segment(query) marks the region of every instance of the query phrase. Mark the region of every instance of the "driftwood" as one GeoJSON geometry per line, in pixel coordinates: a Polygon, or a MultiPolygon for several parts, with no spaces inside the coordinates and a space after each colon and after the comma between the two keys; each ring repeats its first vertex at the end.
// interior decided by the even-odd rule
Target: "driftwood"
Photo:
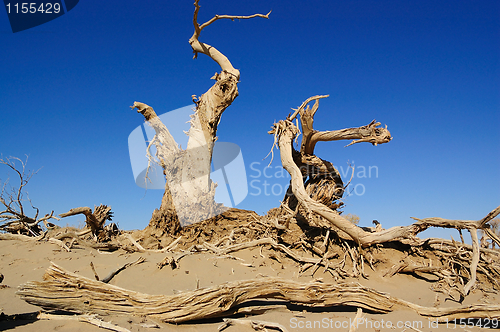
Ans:
{"type": "Polygon", "coordinates": [[[104,283],[109,283],[114,276],[118,274],[118,273],[131,266],[140,264],[146,261],[143,257],[141,257],[136,260],[137,261],[127,263],[113,271],[109,273],[110,274],[101,280],[104,283]]]}
{"type": "Polygon", "coordinates": [[[99,243],[82,239],[82,236],[88,233],[91,230],[86,230],[81,232],[75,233],[77,232],[64,232],[56,235],[52,238],[59,240],[70,238],[73,239],[73,243],[76,243],[84,247],[89,248],[100,250],[109,251],[114,251],[119,249],[120,247],[119,245],[108,242],[104,243],[99,243]]]}
{"type": "Polygon", "coordinates": [[[266,298],[280,300],[311,307],[353,306],[377,313],[385,313],[404,308],[412,309],[422,316],[443,321],[458,318],[500,318],[500,305],[477,304],[452,308],[432,308],[420,306],[388,295],[363,286],[358,283],[329,284],[316,281],[305,283],[274,277],[266,277],[248,280],[228,282],[215,286],[169,296],[165,295],[150,295],[132,291],[86,278],[68,271],[52,263],[46,272],[43,281],[31,281],[20,286],[17,294],[28,303],[50,310],[60,310],[83,314],[88,313],[103,315],[111,313],[122,315],[135,315],[148,316],[162,320],[163,322],[176,323],[216,317],[222,317],[238,312],[238,307],[249,301],[266,298]]]}
{"type": "Polygon", "coordinates": [[[270,238],[263,238],[261,239],[242,243],[230,246],[219,248],[213,246],[207,243],[204,244],[205,247],[219,255],[226,255],[230,253],[246,249],[263,245],[270,245],[274,249],[280,251],[284,253],[294,260],[300,263],[316,265],[320,265],[324,266],[328,269],[327,261],[325,260],[333,257],[326,256],[322,258],[313,258],[303,257],[297,254],[283,244],[278,243],[274,240],[270,238]]]}
{"type": "Polygon", "coordinates": [[[42,234],[36,237],[29,236],[20,234],[0,233],[0,240],[12,240],[27,241],[29,242],[34,241],[38,241],[42,240],[45,236],[47,232],[43,232],[42,234]]]}
{"type": "Polygon", "coordinates": [[[60,321],[62,320],[67,321],[67,320],[83,322],[91,324],[96,326],[102,328],[113,331],[120,332],[130,332],[130,330],[113,324],[108,322],[103,321],[93,315],[84,314],[82,315],[75,315],[71,316],[67,315],[62,315],[50,314],[41,312],[35,317],[39,320],[56,320],[60,321]]]}
{"type": "MultiPolygon", "coordinates": [[[[109,251],[114,251],[119,249],[121,247],[119,245],[111,243],[98,243],[84,240],[80,237],[89,231],[84,231],[79,233],[72,232],[68,232],[55,235],[47,240],[50,242],[56,244],[60,246],[65,250],[69,252],[72,246],[76,243],[84,247],[89,248],[100,250],[109,251]],[[61,240],[67,238],[71,238],[72,240],[69,247],[61,240]]],[[[0,240],[13,240],[30,242],[35,241],[42,241],[46,236],[48,232],[46,231],[36,237],[28,236],[27,235],[4,233],[0,233],[0,240]]]]}
{"type": "Polygon", "coordinates": [[[98,241],[101,242],[109,240],[110,236],[109,232],[106,231],[104,227],[107,220],[112,220],[113,213],[111,211],[111,207],[102,204],[94,208],[94,210],[92,213],[92,209],[88,207],[82,207],[74,208],[67,212],[59,215],[62,218],[79,214],[83,214],[86,218],[86,222],[87,226],[98,241]]]}
{"type": "Polygon", "coordinates": [[[243,325],[248,326],[252,328],[257,331],[267,331],[266,328],[271,328],[280,331],[285,332],[289,331],[282,325],[277,323],[258,320],[248,319],[233,319],[223,318],[224,323],[218,327],[218,331],[222,331],[230,326],[243,325]]]}
{"type": "Polygon", "coordinates": [[[131,234],[126,234],[125,236],[134,246],[137,250],[138,252],[143,253],[148,252],[163,253],[169,251],[179,242],[182,237],[182,236],[179,237],[169,245],[167,247],[160,249],[146,249],[140,244],[135,240],[131,234]]]}

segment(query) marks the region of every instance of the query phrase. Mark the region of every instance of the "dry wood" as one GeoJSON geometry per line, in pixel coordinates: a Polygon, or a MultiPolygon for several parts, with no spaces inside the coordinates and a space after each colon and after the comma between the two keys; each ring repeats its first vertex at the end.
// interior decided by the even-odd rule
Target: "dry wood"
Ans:
{"type": "Polygon", "coordinates": [[[127,263],[113,271],[107,276],[104,279],[100,280],[104,283],[109,283],[114,276],[118,274],[118,273],[131,266],[140,264],[146,261],[145,258],[141,257],[139,257],[136,261],[127,263]]]}
{"type": "Polygon", "coordinates": [[[331,228],[334,226],[346,233],[354,240],[363,246],[367,246],[373,244],[386,242],[401,238],[412,239],[420,232],[425,230],[430,227],[469,228],[476,228],[497,216],[500,212],[500,206],[491,212],[483,219],[476,221],[469,221],[451,220],[439,218],[433,218],[419,219],[412,225],[404,227],[400,226],[374,233],[364,231],[363,229],[353,224],[335,211],[309,197],[304,187],[303,178],[302,173],[294,161],[292,154],[293,149],[292,142],[295,137],[299,132],[297,127],[291,122],[287,120],[276,123],[271,133],[277,137],[283,167],[291,174],[291,186],[293,193],[301,205],[305,208],[308,213],[313,212],[324,218],[311,220],[309,221],[317,226],[331,228]]]}
{"type": "Polygon", "coordinates": [[[490,239],[496,243],[499,247],[500,249],[500,237],[494,233],[494,232],[489,229],[484,229],[485,233],[489,236],[490,239]]]}
{"type": "Polygon", "coordinates": [[[43,281],[31,281],[20,286],[17,294],[28,303],[50,310],[62,310],[77,313],[92,313],[102,315],[111,313],[125,315],[133,314],[157,318],[165,322],[176,323],[193,320],[224,316],[245,302],[262,298],[283,300],[293,303],[313,307],[354,306],[378,313],[385,313],[402,308],[409,308],[423,316],[440,320],[459,318],[500,318],[500,305],[477,304],[452,308],[432,308],[424,307],[402,300],[363,286],[358,283],[329,284],[316,281],[305,283],[274,277],[266,277],[248,280],[228,282],[215,286],[169,296],[163,295],[149,295],[128,290],[115,286],[92,280],[70,272],[52,263],[46,272],[43,281]]]}
{"type": "Polygon", "coordinates": [[[37,315],[37,319],[42,320],[70,320],[88,323],[104,329],[119,332],[132,332],[125,328],[112,324],[113,323],[103,321],[94,315],[82,314],[84,315],[72,315],[74,316],[64,315],[49,314],[41,312],[37,315]]]}
{"type": "Polygon", "coordinates": [[[214,47],[199,41],[200,34],[203,29],[219,19],[248,19],[257,17],[266,18],[269,18],[270,11],[267,15],[260,14],[256,14],[248,16],[222,15],[217,15],[210,20],[200,25],[197,20],[200,7],[199,4],[199,0],[195,0],[195,11],[193,17],[193,22],[195,30],[189,41],[195,55],[193,56],[196,58],[198,53],[202,53],[207,55],[220,65],[222,72],[226,72],[232,75],[239,81],[240,76],[240,72],[232,66],[231,62],[221,53],[214,47]]]}
{"type": "Polygon", "coordinates": [[[23,205],[26,200],[24,197],[24,188],[29,182],[32,176],[38,172],[27,172],[26,165],[28,158],[24,162],[20,159],[16,157],[10,157],[6,158],[0,157],[0,165],[4,165],[8,167],[16,173],[19,180],[19,188],[9,188],[8,184],[9,180],[3,183],[0,193],[0,202],[3,206],[4,211],[0,210],[0,231],[16,234],[22,234],[37,237],[42,233],[42,229],[39,224],[41,222],[48,226],[47,220],[52,219],[60,220],[53,216],[54,211],[38,219],[39,209],[34,207],[28,196],[27,200],[36,212],[33,218],[27,216],[23,205]],[[21,163],[20,167],[15,163],[21,163]]]}
{"type": "Polygon", "coordinates": [[[358,307],[356,315],[353,320],[350,326],[349,331],[350,332],[354,332],[356,331],[358,326],[358,322],[362,319],[362,309],[358,307]]]}
{"type": "Polygon", "coordinates": [[[106,221],[112,219],[111,207],[102,204],[94,208],[94,210],[92,213],[92,209],[88,207],[81,207],[70,209],[68,212],[58,215],[62,218],[79,214],[85,215],[87,227],[88,227],[99,242],[109,240],[109,235],[105,233],[104,226],[106,221]]]}
{"type": "Polygon", "coordinates": [[[247,319],[233,319],[223,318],[224,323],[218,327],[218,331],[221,331],[225,329],[230,326],[243,325],[248,326],[252,328],[257,331],[263,331],[261,330],[267,331],[266,328],[270,328],[278,330],[284,332],[288,332],[288,330],[282,325],[278,323],[271,322],[259,320],[247,319]]]}
{"type": "Polygon", "coordinates": [[[174,234],[183,226],[207,219],[223,212],[224,208],[214,200],[215,190],[215,184],[210,180],[211,160],[218,127],[223,113],[232,103],[238,95],[237,85],[240,77],[240,71],[235,69],[227,57],[214,47],[199,40],[202,30],[218,20],[223,19],[248,19],[257,17],[268,18],[268,15],[258,14],[247,16],[219,15],[202,24],[198,24],[198,15],[200,7],[197,0],[194,2],[195,10],[193,16],[194,32],[189,41],[196,59],[198,53],[206,54],[220,65],[221,71],[212,77],[216,81],[212,87],[198,98],[193,97],[196,108],[190,120],[189,139],[185,150],[180,149],[172,136],[151,107],[143,103],[135,102],[132,108],[136,108],[155,131],[155,135],[147,150],[149,161],[158,163],[162,167],[166,180],[165,192],[159,209],[154,212],[147,229],[149,233],[161,236],[165,233],[174,234]],[[152,156],[149,151],[150,146],[156,146],[156,156],[152,156]]]}
{"type": "Polygon", "coordinates": [[[255,240],[221,248],[214,247],[206,243],[204,244],[206,248],[213,251],[219,255],[224,255],[241,250],[259,246],[264,245],[269,245],[276,250],[281,251],[290,257],[297,262],[315,265],[321,265],[327,268],[327,259],[334,257],[332,256],[327,256],[323,258],[312,258],[300,256],[291,250],[283,244],[279,244],[274,240],[270,238],[262,238],[264,239],[255,240]]]}
{"type": "Polygon", "coordinates": [[[175,248],[178,243],[179,243],[182,238],[182,236],[179,236],[178,238],[171,243],[166,247],[161,250],[168,251],[169,251],[175,248]]]}
{"type": "Polygon", "coordinates": [[[179,261],[184,257],[192,254],[195,253],[189,250],[185,252],[180,254],[169,255],[164,258],[161,262],[157,263],[157,267],[161,270],[164,266],[168,265],[173,269],[175,269],[179,267],[179,261]]]}
{"type": "Polygon", "coordinates": [[[444,277],[440,272],[444,269],[440,267],[424,266],[411,265],[407,262],[402,262],[393,266],[382,276],[387,277],[391,277],[398,273],[409,273],[416,274],[426,279],[429,279],[421,275],[423,274],[421,273],[432,274],[440,278],[444,277]]]}
{"type": "MultiPolygon", "coordinates": [[[[453,242],[449,240],[436,238],[432,238],[423,240],[414,246],[422,246],[429,245],[432,249],[449,252],[451,246],[459,248],[464,248],[464,249],[472,251],[473,249],[472,245],[453,242]]],[[[485,254],[492,255],[500,259],[500,250],[491,249],[485,248],[480,248],[480,252],[485,254]]],[[[412,243],[416,243],[413,240],[412,243]]]]}
{"type": "Polygon", "coordinates": [[[40,235],[36,237],[29,236],[20,234],[0,233],[0,240],[15,240],[32,242],[33,241],[38,241],[44,238],[47,232],[45,232],[40,235]]]}
{"type": "Polygon", "coordinates": [[[49,242],[56,244],[60,246],[68,252],[71,252],[70,248],[62,241],[58,239],[53,238],[49,238],[49,242]]]}
{"type": "Polygon", "coordinates": [[[476,281],[476,272],[480,257],[479,244],[477,233],[477,229],[475,228],[471,228],[473,229],[469,229],[471,235],[473,246],[473,254],[470,266],[470,270],[471,276],[467,284],[465,285],[464,290],[464,295],[468,295],[473,286],[475,285],[476,281]]]}
{"type": "Polygon", "coordinates": [[[67,238],[71,238],[75,242],[84,247],[89,248],[100,250],[111,251],[115,251],[121,247],[117,245],[112,243],[99,243],[87,241],[81,238],[81,235],[87,234],[90,230],[86,230],[78,233],[70,231],[61,233],[54,236],[52,238],[59,240],[67,238]]]}
{"type": "Polygon", "coordinates": [[[99,281],[100,281],[100,279],[95,269],[93,262],[91,260],[90,265],[92,270],[94,274],[96,280],[99,281]]]}
{"type": "Polygon", "coordinates": [[[131,234],[126,234],[127,239],[137,248],[139,252],[143,253],[149,250],[147,250],[134,239],[131,234]]]}
{"type": "Polygon", "coordinates": [[[180,241],[181,237],[178,238],[172,243],[168,246],[162,249],[146,249],[140,244],[136,241],[130,233],[126,234],[125,233],[125,237],[136,247],[138,252],[143,253],[147,252],[162,253],[169,251],[180,241]]]}

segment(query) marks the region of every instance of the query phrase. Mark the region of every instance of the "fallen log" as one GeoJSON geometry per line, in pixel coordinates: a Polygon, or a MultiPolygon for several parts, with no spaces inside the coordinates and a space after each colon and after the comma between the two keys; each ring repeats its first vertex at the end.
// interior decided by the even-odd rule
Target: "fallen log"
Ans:
{"type": "Polygon", "coordinates": [[[50,310],[59,310],[82,314],[92,314],[105,315],[109,314],[149,316],[170,323],[176,323],[231,315],[238,311],[238,307],[246,302],[263,298],[283,300],[292,303],[312,307],[352,306],[376,313],[385,313],[400,309],[411,309],[423,316],[443,321],[458,318],[500,318],[500,305],[478,304],[453,308],[430,308],[420,306],[363,286],[358,283],[330,284],[317,281],[305,283],[274,277],[266,277],[249,280],[228,282],[215,286],[173,295],[150,295],[128,290],[80,276],[70,272],[52,263],[46,272],[43,281],[31,281],[20,286],[17,294],[28,303],[50,310]]]}

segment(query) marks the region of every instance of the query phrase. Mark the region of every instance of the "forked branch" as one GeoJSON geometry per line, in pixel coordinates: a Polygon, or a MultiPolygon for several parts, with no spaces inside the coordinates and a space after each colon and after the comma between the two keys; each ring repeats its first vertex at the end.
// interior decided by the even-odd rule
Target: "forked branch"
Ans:
{"type": "Polygon", "coordinates": [[[227,15],[216,15],[210,20],[200,25],[197,20],[200,7],[199,4],[199,0],[195,0],[195,9],[193,17],[193,22],[195,30],[189,41],[194,53],[194,58],[196,58],[198,53],[202,53],[207,55],[220,65],[222,70],[233,75],[239,80],[240,74],[239,70],[234,68],[228,58],[214,47],[199,41],[199,37],[202,30],[214,22],[220,19],[229,19],[233,20],[238,19],[249,19],[259,17],[268,19],[271,11],[267,15],[257,14],[247,16],[227,15]]]}
{"type": "Polygon", "coordinates": [[[321,141],[352,140],[347,146],[357,143],[368,142],[374,145],[382,144],[391,141],[392,137],[386,126],[385,128],[379,127],[381,123],[374,120],[367,125],[355,128],[349,128],[340,130],[324,131],[318,131],[313,129],[314,116],[319,106],[319,99],[326,98],[330,95],[319,95],[308,98],[302,104],[298,109],[294,109],[293,115],[287,117],[287,121],[291,121],[300,115],[301,128],[303,135],[300,152],[303,154],[313,155],[316,142],[321,141]],[[311,109],[308,105],[313,99],[315,102],[311,109]]]}

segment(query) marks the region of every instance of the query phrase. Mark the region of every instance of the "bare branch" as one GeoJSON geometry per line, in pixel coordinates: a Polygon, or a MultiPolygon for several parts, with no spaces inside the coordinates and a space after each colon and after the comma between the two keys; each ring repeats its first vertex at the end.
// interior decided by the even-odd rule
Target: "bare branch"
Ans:
{"type": "Polygon", "coordinates": [[[233,75],[239,80],[240,75],[239,71],[233,67],[230,61],[220,52],[216,48],[201,42],[198,40],[201,32],[203,29],[219,19],[247,19],[259,17],[268,19],[271,12],[265,15],[261,14],[256,14],[248,16],[222,15],[217,15],[210,20],[204,23],[200,26],[197,20],[200,7],[199,4],[199,0],[195,0],[195,9],[193,17],[193,22],[195,30],[189,41],[194,53],[194,58],[196,58],[198,53],[202,53],[207,55],[220,65],[221,70],[233,75]]]}
{"type": "Polygon", "coordinates": [[[478,228],[483,228],[485,224],[492,220],[493,219],[500,214],[500,206],[497,207],[497,208],[492,211],[487,215],[485,217],[478,221],[478,228]]]}
{"type": "Polygon", "coordinates": [[[313,212],[324,218],[314,219],[308,218],[309,222],[316,226],[330,228],[334,226],[338,228],[347,234],[355,241],[363,246],[391,241],[398,239],[408,239],[413,240],[416,235],[431,226],[437,227],[462,228],[476,229],[485,219],[494,218],[500,211],[500,207],[495,209],[486,217],[478,221],[464,221],[450,220],[439,218],[416,219],[417,222],[408,226],[400,226],[374,233],[368,232],[353,224],[338,213],[325,205],[312,199],[308,194],[305,189],[303,181],[303,175],[294,160],[292,154],[292,141],[299,130],[292,122],[285,120],[275,124],[271,133],[277,137],[280,150],[281,161],[283,166],[291,175],[291,185],[292,191],[295,196],[308,215],[313,212]]]}
{"type": "MultiPolygon", "coordinates": [[[[328,95],[319,95],[311,97],[310,97],[300,105],[298,109],[291,109],[295,111],[292,116],[287,117],[287,120],[290,121],[294,120],[297,115],[305,108],[307,104],[314,100],[318,101],[320,99],[326,98],[330,96],[328,95]]],[[[315,109],[314,114],[316,111],[315,109]]]]}
{"type": "Polygon", "coordinates": [[[34,207],[28,195],[28,200],[31,206],[36,211],[34,219],[25,215],[25,210],[23,204],[24,187],[25,187],[36,172],[27,172],[26,167],[28,156],[26,156],[26,162],[16,157],[0,158],[0,164],[6,165],[8,167],[16,173],[19,179],[19,185],[17,188],[11,187],[10,190],[6,190],[9,180],[5,181],[2,187],[2,191],[0,195],[0,201],[6,209],[0,213],[0,228],[1,230],[16,234],[30,234],[34,236],[38,236],[42,230],[37,224],[41,221],[36,219],[38,219],[39,209],[34,207]],[[20,166],[16,165],[16,160],[22,165],[20,166]]]}
{"type": "Polygon", "coordinates": [[[265,15],[261,14],[255,14],[247,16],[231,15],[216,15],[210,20],[204,23],[200,26],[199,27],[200,32],[206,27],[208,26],[217,20],[222,19],[229,19],[233,20],[238,19],[249,19],[257,17],[269,19],[269,16],[272,11],[269,11],[269,13],[265,15]]]}
{"type": "Polygon", "coordinates": [[[357,128],[349,128],[340,130],[316,132],[312,135],[310,144],[313,146],[319,141],[353,140],[348,146],[358,143],[365,142],[369,142],[376,146],[376,145],[386,143],[392,140],[390,133],[386,128],[378,127],[382,124],[373,120],[372,122],[365,126],[357,128]]]}

